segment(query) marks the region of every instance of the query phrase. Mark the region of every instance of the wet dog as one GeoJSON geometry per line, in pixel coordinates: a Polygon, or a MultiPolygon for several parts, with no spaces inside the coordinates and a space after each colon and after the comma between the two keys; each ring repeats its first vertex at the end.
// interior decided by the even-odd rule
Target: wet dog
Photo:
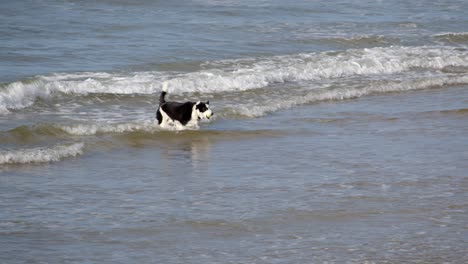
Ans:
{"type": "Polygon", "coordinates": [[[159,100],[159,107],[156,114],[156,118],[159,124],[162,128],[169,129],[177,130],[192,129],[199,129],[199,120],[204,119],[209,119],[213,116],[213,112],[209,107],[209,101],[205,102],[189,102],[171,102],[164,100],[168,90],[167,87],[167,83],[165,82],[162,89],[159,100]]]}

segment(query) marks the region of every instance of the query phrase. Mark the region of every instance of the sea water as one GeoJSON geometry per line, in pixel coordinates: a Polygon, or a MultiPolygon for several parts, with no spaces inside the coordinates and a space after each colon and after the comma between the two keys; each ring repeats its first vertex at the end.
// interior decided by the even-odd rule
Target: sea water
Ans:
{"type": "Polygon", "coordinates": [[[463,263],[468,262],[468,204],[468,2],[455,0],[425,1],[215,1],[83,1],[47,0],[39,1],[1,1],[0,6],[0,263],[463,263]],[[162,82],[168,82],[168,100],[210,100],[215,117],[196,131],[162,131],[154,121],[162,82]]]}

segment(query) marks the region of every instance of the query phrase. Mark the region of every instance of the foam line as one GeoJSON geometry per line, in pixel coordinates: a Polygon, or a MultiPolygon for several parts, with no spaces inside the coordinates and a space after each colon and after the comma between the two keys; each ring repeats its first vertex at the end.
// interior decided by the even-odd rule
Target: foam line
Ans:
{"type": "Polygon", "coordinates": [[[58,93],[67,94],[105,93],[112,94],[156,94],[160,92],[163,83],[175,94],[199,92],[206,93],[216,93],[240,91],[263,88],[273,83],[281,83],[295,81],[309,81],[347,77],[357,75],[368,76],[382,74],[387,75],[410,71],[415,68],[434,70],[439,70],[449,66],[457,66],[468,67],[468,50],[441,46],[425,47],[397,47],[393,46],[364,49],[355,49],[338,52],[325,52],[236,60],[230,60],[211,62],[212,69],[186,73],[141,72],[122,74],[98,73],[55,74],[48,76],[40,76],[31,81],[21,81],[0,85],[0,113],[7,113],[9,109],[20,109],[31,106],[37,98],[48,98],[58,93]]]}
{"type": "Polygon", "coordinates": [[[318,89],[310,92],[304,96],[293,96],[286,99],[283,98],[270,101],[267,105],[261,105],[237,107],[230,110],[231,113],[248,117],[258,117],[266,115],[268,113],[301,105],[315,102],[331,100],[342,100],[356,98],[367,95],[372,94],[418,90],[445,86],[448,85],[468,84],[468,76],[462,76],[460,77],[455,77],[433,78],[414,81],[409,81],[397,83],[374,84],[364,87],[354,87],[331,89],[318,89]]]}
{"type": "Polygon", "coordinates": [[[0,164],[19,164],[36,163],[40,163],[58,161],[64,158],[69,157],[74,157],[83,153],[84,143],[75,143],[70,145],[60,145],[49,148],[37,148],[27,149],[8,151],[0,151],[0,164]]]}
{"type": "Polygon", "coordinates": [[[152,132],[160,130],[158,125],[152,121],[143,121],[145,122],[140,122],[118,123],[114,124],[110,123],[103,123],[68,125],[54,125],[58,128],[62,130],[71,135],[84,136],[100,134],[105,133],[121,133],[137,131],[141,131],[152,132]]]}

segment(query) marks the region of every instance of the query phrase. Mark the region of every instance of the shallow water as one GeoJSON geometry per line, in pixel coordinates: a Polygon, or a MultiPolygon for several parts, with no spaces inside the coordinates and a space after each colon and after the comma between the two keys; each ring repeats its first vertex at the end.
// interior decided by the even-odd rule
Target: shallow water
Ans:
{"type": "Polygon", "coordinates": [[[466,261],[467,185],[467,142],[466,103],[468,96],[464,87],[453,87],[442,90],[431,90],[369,97],[343,102],[328,102],[299,107],[257,119],[218,121],[201,131],[141,133],[135,132],[102,136],[97,143],[87,147],[83,156],[41,165],[10,165],[2,168],[2,256],[13,262],[41,261],[48,262],[124,262],[203,263],[235,262],[244,263],[350,262],[461,263],[466,261]]]}
{"type": "Polygon", "coordinates": [[[161,3],[152,1],[44,1],[3,1],[0,6],[0,141],[0,262],[11,263],[433,263],[468,263],[467,202],[468,184],[468,72],[467,3],[463,1],[393,1],[375,2],[363,1],[326,3],[262,1],[202,1],[161,3]],[[170,100],[210,100],[216,116],[197,131],[162,131],[154,122],[155,106],[163,81],[168,81],[170,100]]]}

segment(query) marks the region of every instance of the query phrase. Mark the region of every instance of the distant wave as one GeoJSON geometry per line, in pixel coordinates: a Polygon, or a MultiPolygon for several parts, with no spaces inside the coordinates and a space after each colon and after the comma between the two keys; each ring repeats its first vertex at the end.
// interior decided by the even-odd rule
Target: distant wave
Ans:
{"type": "Polygon", "coordinates": [[[448,33],[443,33],[434,35],[433,37],[444,42],[449,43],[464,44],[468,44],[468,32],[462,32],[454,33],[450,32],[448,33]]]}
{"type": "MultiPolygon", "coordinates": [[[[386,48],[358,49],[339,52],[330,52],[280,56],[255,60],[254,62],[243,60],[237,60],[240,66],[234,70],[226,71],[217,70],[196,72],[172,78],[169,82],[169,89],[174,93],[193,92],[210,92],[241,91],[266,87],[273,83],[282,83],[290,81],[303,81],[318,80],[359,75],[393,74],[407,71],[414,68],[439,69],[449,66],[468,66],[468,51],[462,51],[451,48],[443,47],[390,47],[386,48]]],[[[229,61],[229,64],[235,64],[235,61],[229,61]]]]}
{"type": "Polygon", "coordinates": [[[10,110],[19,109],[31,106],[39,98],[49,98],[59,93],[64,94],[86,94],[93,93],[116,94],[149,94],[158,93],[162,82],[168,80],[170,93],[178,94],[199,92],[208,93],[216,93],[240,91],[263,88],[274,83],[281,83],[295,81],[306,81],[362,75],[391,74],[409,71],[414,68],[433,69],[439,70],[451,66],[468,66],[468,51],[449,47],[386,47],[384,48],[356,49],[338,52],[328,52],[278,56],[254,59],[228,60],[208,63],[207,69],[189,73],[145,72],[120,74],[104,73],[86,73],[56,74],[48,76],[39,76],[29,81],[21,81],[0,85],[0,113],[6,113],[10,110]]]}
{"type": "Polygon", "coordinates": [[[461,108],[459,109],[446,110],[436,111],[432,111],[429,113],[445,114],[450,115],[454,115],[467,116],[468,114],[468,108],[461,108]]]}
{"type": "Polygon", "coordinates": [[[36,163],[40,163],[58,161],[64,158],[68,157],[72,157],[83,154],[84,143],[76,143],[69,145],[60,145],[49,148],[37,148],[17,150],[7,151],[0,151],[0,164],[19,164],[36,163]]]}
{"type": "Polygon", "coordinates": [[[385,45],[396,44],[400,43],[400,39],[397,38],[378,35],[357,35],[359,36],[345,37],[336,37],[319,39],[319,41],[343,44],[352,46],[381,45],[385,45]]]}

